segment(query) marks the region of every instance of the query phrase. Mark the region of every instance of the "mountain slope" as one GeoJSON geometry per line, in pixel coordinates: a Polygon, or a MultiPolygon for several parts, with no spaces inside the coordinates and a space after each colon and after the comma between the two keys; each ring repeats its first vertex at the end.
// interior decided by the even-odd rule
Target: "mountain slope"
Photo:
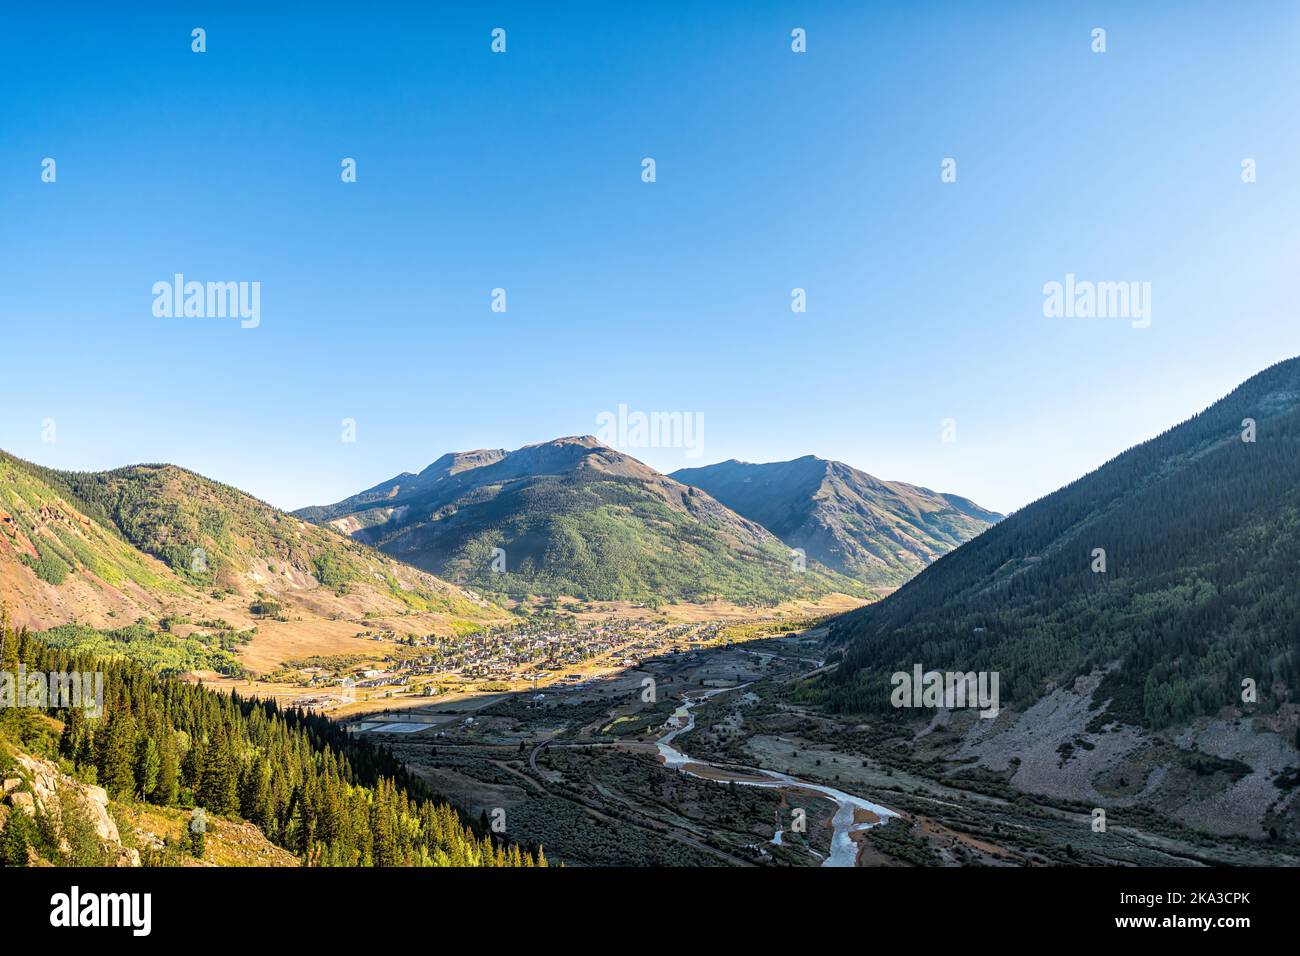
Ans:
{"type": "Polygon", "coordinates": [[[738,515],[702,491],[686,486],[589,437],[558,439],[508,452],[489,450],[444,456],[417,475],[404,474],[338,504],[300,510],[297,516],[330,525],[403,560],[455,580],[513,595],[570,595],[593,600],[695,600],[718,597],[743,603],[767,602],[834,591],[862,592],[858,585],[813,563],[798,572],[787,549],[763,527],[738,515]],[[494,548],[504,551],[505,571],[493,570],[494,548]]]}
{"type": "Polygon", "coordinates": [[[703,490],[731,509],[767,528],[792,548],[802,548],[811,559],[875,586],[898,586],[939,556],[977,535],[1002,517],[958,496],[940,494],[906,483],[882,481],[840,462],[807,456],[791,461],[756,465],[732,460],[713,465],[679,470],[670,477],[703,490]]]}
{"type": "Polygon", "coordinates": [[[134,618],[138,613],[158,612],[164,603],[187,595],[186,585],[161,562],[139,551],[110,524],[92,520],[64,494],[44,480],[35,467],[0,452],[0,603],[16,610],[24,622],[40,627],[93,616],[134,618]]]}
{"type": "Polygon", "coordinates": [[[72,865],[84,867],[122,862],[175,867],[190,856],[221,865],[288,863],[287,849],[305,866],[496,866],[545,865],[542,850],[504,842],[441,799],[388,750],[324,716],[174,680],[133,662],[55,649],[0,620],[0,670],[7,672],[101,674],[103,715],[89,715],[80,705],[42,710],[32,706],[0,709],[0,779],[5,780],[0,863],[11,865],[72,865]],[[162,844],[161,835],[184,835],[184,850],[162,844]],[[188,826],[197,816],[207,827],[188,826]]]}
{"type": "Polygon", "coordinates": [[[843,709],[889,712],[889,673],[921,664],[926,668],[1000,672],[1002,703],[1028,706],[1060,683],[1106,669],[1092,703],[1113,718],[1155,729],[1184,724],[1199,715],[1242,712],[1242,680],[1254,680],[1260,698],[1247,712],[1277,714],[1283,732],[1294,731],[1296,686],[1300,679],[1300,594],[1295,585],[1300,561],[1300,359],[1267,368],[1206,410],[1006,519],[934,564],[885,601],[842,617],[832,630],[847,646],[843,663],[827,690],[832,702],[843,709]],[[1246,418],[1256,422],[1256,441],[1243,441],[1246,418]],[[1105,551],[1105,571],[1097,571],[1098,548],[1105,551]]]}
{"type": "MultiPolygon", "coordinates": [[[[287,627],[308,651],[314,634],[356,632],[346,621],[421,613],[430,625],[452,626],[503,619],[507,615],[477,596],[392,559],[346,537],[288,515],[235,489],[171,465],[140,465],[97,473],[71,473],[42,468],[0,452],[0,603],[10,608],[19,622],[42,629],[74,622],[115,629],[135,621],[187,616],[233,622],[227,629],[253,627],[253,603],[282,606],[287,627]]],[[[259,630],[275,630],[274,622],[262,622],[259,630]]]]}

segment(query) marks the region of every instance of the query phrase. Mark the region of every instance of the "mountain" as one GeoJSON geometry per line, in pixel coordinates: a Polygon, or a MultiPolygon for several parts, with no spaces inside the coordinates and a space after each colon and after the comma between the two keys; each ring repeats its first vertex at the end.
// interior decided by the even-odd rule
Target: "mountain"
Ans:
{"type": "Polygon", "coordinates": [[[813,562],[799,571],[787,547],[762,526],[737,514],[702,490],[686,486],[588,436],[563,438],[511,451],[485,450],[443,456],[419,474],[403,474],[334,505],[301,509],[296,516],[331,526],[404,561],[446,577],[510,595],[572,596],[592,600],[701,600],[715,597],[742,603],[768,603],[831,592],[864,593],[862,586],[813,562]]]}
{"type": "Polygon", "coordinates": [[[1003,517],[962,498],[899,482],[883,481],[840,462],[807,456],[790,461],[765,464],[753,464],[732,460],[713,465],[676,471],[670,476],[686,485],[700,488],[737,513],[765,527],[792,548],[802,548],[808,556],[833,569],[874,586],[899,586],[935,559],[978,534],[1003,517]]]}
{"type": "Polygon", "coordinates": [[[115,629],[136,621],[190,618],[221,622],[221,631],[250,631],[256,618],[261,633],[278,633],[310,653],[314,639],[355,634],[355,622],[418,614],[430,625],[456,629],[505,618],[507,614],[476,595],[388,557],[342,535],[290,516],[236,489],[172,465],[138,465],[105,472],[71,473],[40,467],[0,452],[0,605],[8,607],[18,623],[42,629],[74,623],[115,629]]]}
{"type": "Polygon", "coordinates": [[[890,597],[837,619],[830,631],[844,652],[836,671],[800,691],[841,711],[877,716],[896,725],[903,748],[952,761],[950,773],[995,773],[1017,788],[1129,813],[1133,807],[1204,830],[1275,840],[1300,840],[1300,705],[1300,588],[1300,358],[1265,369],[1204,411],[1017,512],[939,560],[890,597]],[[892,674],[927,671],[998,674],[1001,711],[991,720],[969,710],[905,712],[891,705],[892,674]],[[925,731],[904,720],[910,713],[931,722],[925,731]]]}
{"type": "Polygon", "coordinates": [[[924,642],[928,667],[961,664],[963,669],[1000,669],[1004,700],[1034,701],[1045,685],[1111,666],[1100,692],[1112,699],[1112,712],[1149,726],[1166,726],[1240,702],[1240,678],[1251,677],[1269,698],[1292,699],[1300,677],[1300,595],[1294,583],[1300,560],[1300,358],[1269,367],[1193,418],[1125,452],[1088,475],[1022,509],[936,563],[888,599],[839,619],[836,634],[850,645],[838,681],[853,687],[864,673],[912,663],[924,642]]]}

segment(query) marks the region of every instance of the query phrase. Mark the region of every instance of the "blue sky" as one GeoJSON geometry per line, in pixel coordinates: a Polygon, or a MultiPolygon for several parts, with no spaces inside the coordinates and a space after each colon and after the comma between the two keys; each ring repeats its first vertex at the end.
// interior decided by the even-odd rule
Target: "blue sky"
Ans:
{"type": "Polygon", "coordinates": [[[0,448],[56,468],[97,469],[140,461],[174,461],[289,508],[335,500],[455,449],[506,447],[595,430],[598,413],[618,408],[702,414],[705,446],[699,459],[676,449],[628,449],[661,470],[732,458],[765,462],[815,453],[891,478],[967,495],[1000,511],[1019,507],[1195,412],[1270,363],[1298,354],[1296,293],[1300,264],[1300,8],[1295,4],[861,4],[740,2],[622,4],[319,4],[276,15],[263,4],[48,5],[0,14],[0,317],[6,349],[0,448]],[[1042,286],[1069,273],[1086,280],[1151,282],[1151,327],[1135,330],[1126,319],[1045,319],[1042,286]],[[179,272],[195,280],[261,282],[261,325],[249,330],[226,318],[155,318],[151,287],[179,272]],[[341,158],[357,159],[358,182],[340,182],[341,158]],[[192,28],[207,29],[207,53],[190,52],[192,28]],[[807,289],[807,313],[790,312],[793,287],[807,289]],[[495,287],[507,289],[508,313],[489,310],[495,287]],[[807,53],[790,51],[792,28],[807,30],[807,53]],[[507,30],[507,53],[490,52],[494,27],[507,30]],[[957,182],[939,181],[944,158],[957,159],[957,182]],[[57,182],[41,182],[42,158],[57,160],[57,182]],[[1094,26],[1106,28],[1106,53],[1089,49],[1094,26]],[[642,158],[656,159],[657,182],[641,182],[642,158]],[[1257,183],[1241,182],[1242,159],[1257,161],[1257,183]],[[356,420],[356,442],[340,441],[342,419],[356,420]],[[949,417],[958,440],[940,440],[949,417]]]}

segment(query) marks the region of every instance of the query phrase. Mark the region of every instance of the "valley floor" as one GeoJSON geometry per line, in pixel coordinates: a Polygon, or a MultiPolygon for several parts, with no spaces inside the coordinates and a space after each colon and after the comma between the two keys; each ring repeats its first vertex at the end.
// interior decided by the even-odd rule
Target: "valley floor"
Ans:
{"type": "MultiPolygon", "coordinates": [[[[478,709],[505,693],[531,693],[617,676],[631,659],[642,660],[778,632],[861,606],[861,599],[833,593],[814,601],[793,601],[760,610],[723,601],[701,604],[666,604],[655,608],[628,602],[537,601],[511,606],[525,616],[501,622],[499,631],[484,636],[472,661],[452,667],[423,663],[431,648],[421,641],[423,620],[397,617],[350,618],[331,621],[259,622],[253,640],[238,652],[251,677],[229,677],[213,671],[193,671],[185,677],[211,688],[310,708],[340,718],[373,712],[378,708],[394,713],[429,708],[433,692],[439,709],[478,709]],[[581,648],[584,656],[545,654],[514,660],[502,649],[529,621],[541,633],[565,634],[564,649],[581,648]]],[[[458,649],[480,642],[458,638],[451,643],[458,649]]]]}
{"type": "Polygon", "coordinates": [[[1300,863],[1296,844],[1208,834],[1137,802],[1112,812],[1106,832],[1095,832],[1090,806],[1058,796],[1028,793],[1010,783],[1015,771],[994,772],[953,754],[960,748],[955,735],[875,726],[791,703],[786,690],[819,667],[824,651],[819,630],[792,635],[665,655],[577,684],[534,691],[477,696],[354,719],[351,727],[385,742],[436,790],[475,813],[500,821],[511,838],[545,845],[548,856],[572,865],[755,865],[810,866],[846,862],[843,848],[832,854],[833,841],[854,841],[846,861],[858,865],[1183,865],[1300,863]],[[837,802],[815,788],[832,789],[846,799],[837,802]],[[693,698],[688,721],[683,698],[693,698]]]}

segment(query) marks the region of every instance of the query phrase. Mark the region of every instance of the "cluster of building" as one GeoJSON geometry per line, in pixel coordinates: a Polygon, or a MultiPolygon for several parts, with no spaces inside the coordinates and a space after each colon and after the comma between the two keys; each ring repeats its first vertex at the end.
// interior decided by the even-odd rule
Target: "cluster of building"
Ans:
{"type": "Polygon", "coordinates": [[[520,680],[572,683],[585,679],[577,669],[598,659],[612,667],[634,667],[651,657],[694,652],[720,639],[721,623],[663,625],[623,617],[589,624],[556,622],[514,624],[464,636],[440,635],[399,638],[391,631],[367,631],[357,636],[392,641],[426,651],[390,663],[384,670],[370,669],[345,676],[316,675],[311,684],[329,682],[350,689],[399,688],[410,686],[415,678],[428,677],[421,690],[427,695],[434,694],[433,680],[444,679],[471,681],[520,680]]]}

